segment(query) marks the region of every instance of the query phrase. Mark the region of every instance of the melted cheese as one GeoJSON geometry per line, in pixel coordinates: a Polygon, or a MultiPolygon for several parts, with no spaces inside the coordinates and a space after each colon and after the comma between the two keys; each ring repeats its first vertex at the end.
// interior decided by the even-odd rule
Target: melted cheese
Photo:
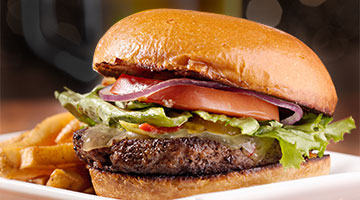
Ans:
{"type": "Polygon", "coordinates": [[[119,141],[123,139],[135,139],[158,138],[174,138],[193,137],[197,137],[212,140],[220,143],[227,146],[232,149],[242,149],[243,153],[252,159],[256,161],[261,160],[265,157],[267,151],[271,145],[274,141],[273,139],[253,137],[240,134],[235,135],[221,134],[208,131],[203,129],[198,126],[191,124],[192,126],[196,126],[196,130],[183,128],[178,131],[174,133],[164,134],[157,134],[149,132],[144,131],[138,128],[138,125],[125,122],[120,122],[124,129],[112,128],[102,125],[98,125],[90,128],[84,133],[83,138],[83,150],[88,151],[95,149],[105,147],[110,147],[114,142],[119,141]]]}

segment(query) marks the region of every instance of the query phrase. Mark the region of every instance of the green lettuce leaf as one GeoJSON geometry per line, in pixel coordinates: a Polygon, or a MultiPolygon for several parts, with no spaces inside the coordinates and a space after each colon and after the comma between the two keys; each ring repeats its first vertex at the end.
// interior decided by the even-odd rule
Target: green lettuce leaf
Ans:
{"type": "Polygon", "coordinates": [[[343,139],[344,133],[350,133],[350,131],[356,127],[352,117],[336,122],[329,124],[333,118],[324,116],[322,114],[318,115],[311,113],[304,115],[301,121],[296,124],[298,125],[284,125],[276,121],[263,121],[259,123],[254,118],[233,118],[222,115],[210,114],[204,111],[194,111],[193,113],[199,115],[202,119],[216,123],[219,121],[231,126],[240,128],[242,134],[258,137],[267,138],[272,138],[278,140],[282,152],[282,156],[280,163],[285,167],[290,167],[299,168],[301,163],[304,161],[304,157],[308,157],[311,150],[317,150],[319,157],[323,156],[326,147],[331,139],[336,142],[343,139]]]}
{"type": "Polygon", "coordinates": [[[280,161],[281,164],[286,167],[293,167],[298,168],[304,160],[304,156],[309,156],[309,150],[318,150],[323,149],[322,146],[327,146],[327,141],[317,140],[318,137],[314,137],[314,133],[312,134],[308,134],[302,131],[294,129],[286,129],[281,123],[274,121],[270,121],[266,124],[261,126],[259,130],[255,133],[251,135],[258,137],[274,138],[278,140],[279,142],[282,153],[282,157],[280,161]]]}
{"type": "Polygon", "coordinates": [[[320,157],[322,157],[330,139],[332,139],[336,142],[343,139],[344,133],[349,133],[355,126],[354,120],[350,117],[344,120],[329,124],[333,119],[329,117],[323,117],[321,114],[317,116],[311,113],[304,116],[298,125],[284,125],[275,121],[271,121],[263,122],[261,126],[252,136],[261,137],[274,138],[278,140],[282,151],[282,156],[280,163],[285,167],[290,167],[299,168],[301,163],[304,161],[304,156],[308,158],[310,150],[317,150],[320,157]]]}
{"type": "Polygon", "coordinates": [[[105,101],[98,97],[97,92],[98,88],[87,94],[83,95],[79,94],[67,89],[68,90],[61,93],[56,93],[55,95],[62,105],[64,107],[72,113],[76,117],[80,120],[92,126],[99,123],[107,125],[113,127],[121,127],[119,120],[125,121],[131,123],[148,123],[156,126],[165,127],[174,127],[179,126],[186,122],[192,116],[189,112],[177,113],[171,113],[175,116],[167,116],[163,107],[153,107],[142,109],[143,110],[131,111],[125,110],[105,101]]]}
{"type": "Polygon", "coordinates": [[[151,107],[158,107],[158,105],[154,103],[146,103],[137,101],[133,101],[123,102],[118,101],[114,103],[116,104],[115,105],[120,108],[128,110],[138,110],[151,107]]]}
{"type": "Polygon", "coordinates": [[[242,134],[252,134],[258,130],[260,126],[258,122],[258,121],[253,118],[247,117],[249,118],[226,117],[228,116],[225,115],[211,114],[207,112],[199,110],[197,111],[192,111],[199,116],[203,119],[215,123],[219,121],[220,122],[224,122],[226,127],[226,125],[231,125],[229,126],[240,128],[242,134]]]}
{"type": "Polygon", "coordinates": [[[343,140],[344,133],[350,133],[351,130],[356,128],[354,120],[352,117],[350,117],[343,120],[332,123],[326,127],[325,134],[328,140],[332,139],[335,142],[339,142],[337,141],[343,140]]]}
{"type": "Polygon", "coordinates": [[[93,126],[96,125],[96,122],[89,117],[80,112],[75,105],[83,98],[84,98],[83,95],[76,93],[75,93],[70,90],[66,89],[69,91],[60,93],[56,91],[55,93],[55,97],[60,101],[61,105],[76,117],[78,120],[83,122],[89,125],[89,126],[93,126]]]}

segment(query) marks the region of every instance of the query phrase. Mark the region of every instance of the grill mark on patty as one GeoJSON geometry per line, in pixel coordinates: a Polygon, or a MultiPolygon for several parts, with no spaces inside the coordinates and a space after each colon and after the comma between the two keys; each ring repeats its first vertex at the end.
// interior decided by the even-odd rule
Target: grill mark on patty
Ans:
{"type": "Polygon", "coordinates": [[[134,174],[173,175],[209,175],[213,174],[226,173],[236,170],[248,169],[278,162],[282,156],[278,142],[274,142],[266,154],[265,159],[256,162],[243,153],[242,149],[232,149],[218,142],[206,139],[194,137],[186,138],[164,139],[124,139],[116,142],[110,147],[105,147],[86,151],[82,150],[83,143],[82,136],[86,130],[85,128],[74,133],[73,141],[75,150],[78,157],[93,167],[99,169],[114,172],[134,174]]]}

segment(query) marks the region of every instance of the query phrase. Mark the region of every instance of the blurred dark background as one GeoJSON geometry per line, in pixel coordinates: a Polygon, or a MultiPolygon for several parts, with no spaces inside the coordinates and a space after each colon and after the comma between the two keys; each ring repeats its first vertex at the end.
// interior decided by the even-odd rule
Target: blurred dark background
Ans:
{"type": "MultiPolygon", "coordinates": [[[[121,1],[113,0],[71,0],[66,1],[54,0],[1,0],[1,30],[0,101],[0,133],[30,129],[40,120],[49,115],[63,110],[54,99],[53,92],[67,86],[79,92],[89,91],[92,87],[100,81],[100,77],[91,70],[92,55],[97,42],[104,32],[114,23],[124,17],[136,12],[153,8],[173,8],[197,10],[218,13],[245,18],[275,27],[296,36],[315,51],[324,63],[331,75],[337,89],[339,100],[334,118],[339,119],[352,115],[359,127],[359,89],[359,0],[342,1],[338,0],[202,0],[125,0],[121,1]]],[[[330,149],[338,151],[360,155],[360,141],[359,128],[350,135],[346,135],[345,141],[335,145],[330,145],[330,149]]]]}

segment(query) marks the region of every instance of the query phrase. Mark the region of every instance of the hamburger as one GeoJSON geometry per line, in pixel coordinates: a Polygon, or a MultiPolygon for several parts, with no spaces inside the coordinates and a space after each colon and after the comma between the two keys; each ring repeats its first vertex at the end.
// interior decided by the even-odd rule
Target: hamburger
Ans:
{"type": "Polygon", "coordinates": [[[56,97],[67,110],[87,125],[75,133],[73,138],[74,148],[78,157],[87,163],[96,195],[125,199],[169,199],[210,192],[220,191],[255,185],[328,174],[330,170],[330,156],[323,154],[330,140],[336,142],[343,139],[343,135],[355,127],[352,117],[331,123],[337,100],[335,87],[323,63],[311,49],[294,37],[277,29],[243,19],[222,15],[186,10],[156,9],[137,13],[121,20],[111,27],[99,41],[94,54],[93,69],[105,77],[113,77],[86,94],[80,94],[68,89],[61,93],[56,92],[56,97]]]}

